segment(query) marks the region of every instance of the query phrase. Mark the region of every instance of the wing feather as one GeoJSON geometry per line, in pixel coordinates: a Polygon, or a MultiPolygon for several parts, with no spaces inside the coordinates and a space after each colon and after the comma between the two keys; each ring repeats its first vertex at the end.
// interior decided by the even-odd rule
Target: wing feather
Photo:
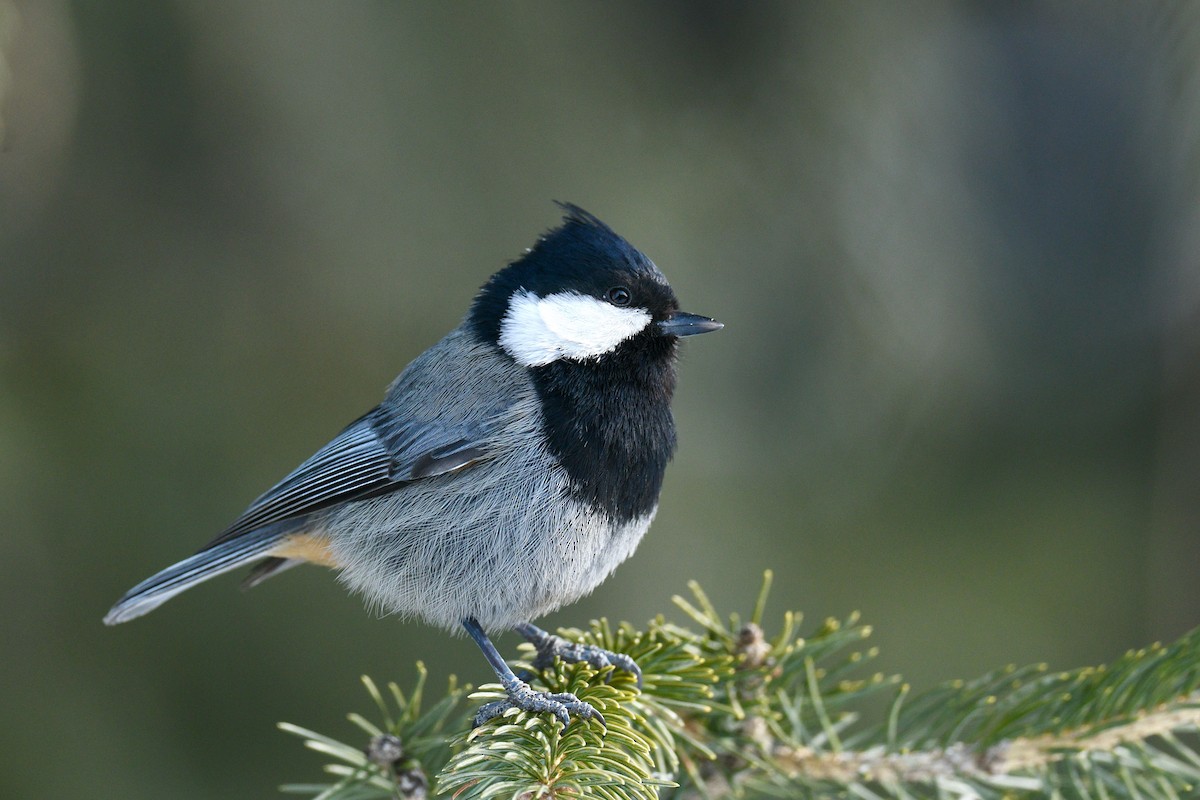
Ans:
{"type": "Polygon", "coordinates": [[[258,498],[224,531],[211,542],[211,546],[275,522],[301,517],[341,503],[393,491],[412,481],[463,469],[486,457],[486,439],[496,417],[489,415],[489,421],[456,425],[433,422],[390,423],[378,407],[354,422],[281,481],[258,498]]]}

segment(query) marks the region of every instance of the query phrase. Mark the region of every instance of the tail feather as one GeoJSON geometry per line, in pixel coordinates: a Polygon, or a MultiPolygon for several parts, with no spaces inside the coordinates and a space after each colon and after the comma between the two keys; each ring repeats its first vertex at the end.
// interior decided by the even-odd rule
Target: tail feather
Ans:
{"type": "Polygon", "coordinates": [[[250,590],[264,581],[282,572],[305,563],[305,559],[295,558],[271,557],[257,563],[242,582],[241,586],[242,590],[250,590]]]}
{"type": "Polygon", "coordinates": [[[208,579],[261,559],[277,544],[289,526],[274,525],[211,546],[159,572],[130,589],[110,610],[104,619],[106,625],[116,625],[146,614],[174,596],[208,579]]]}

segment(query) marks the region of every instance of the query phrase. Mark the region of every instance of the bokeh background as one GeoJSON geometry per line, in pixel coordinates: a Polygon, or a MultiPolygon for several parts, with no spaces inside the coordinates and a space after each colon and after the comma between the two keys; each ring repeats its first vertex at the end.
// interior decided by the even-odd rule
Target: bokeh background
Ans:
{"type": "Polygon", "coordinates": [[[0,797],[264,798],[281,782],[318,779],[319,759],[273,728],[279,719],[345,734],[344,712],[369,709],[358,675],[409,682],[422,658],[439,686],[449,672],[476,684],[490,676],[472,643],[419,625],[372,617],[324,571],[305,567],[244,594],[228,576],[181,597],[147,618],[110,630],[99,619],[125,588],[206,542],[258,494],[377,400],[393,375],[458,322],[477,286],[559,219],[552,198],[582,204],[647,252],[671,278],[687,308],[726,321],[723,333],[685,343],[677,407],[681,444],[654,528],[635,557],[591,597],[545,621],[580,625],[598,614],[644,622],[696,577],[723,608],[749,610],[764,567],[777,572],[771,612],[801,608],[812,622],[858,609],[875,628],[880,670],[903,673],[918,689],[1016,661],[1074,668],[1200,624],[1200,217],[1197,213],[1200,33],[1197,6],[1141,2],[718,3],[68,2],[0,2],[0,526],[0,797]]]}

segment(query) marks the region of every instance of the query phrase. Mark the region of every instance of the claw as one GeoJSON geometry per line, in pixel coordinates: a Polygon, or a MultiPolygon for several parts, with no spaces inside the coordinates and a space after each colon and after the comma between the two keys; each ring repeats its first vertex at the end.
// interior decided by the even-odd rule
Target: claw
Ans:
{"type": "Polygon", "coordinates": [[[473,722],[476,728],[494,718],[503,714],[510,708],[515,708],[533,713],[551,713],[560,721],[564,734],[570,723],[570,714],[585,720],[596,720],[605,728],[606,723],[602,714],[590,705],[571,693],[559,693],[539,692],[534,690],[521,680],[514,685],[505,686],[508,698],[487,703],[478,710],[473,722]]]}
{"type": "MultiPolygon", "coordinates": [[[[463,627],[475,641],[504,688],[508,698],[488,703],[481,707],[474,718],[475,728],[513,708],[533,713],[552,713],[561,722],[563,733],[568,728],[572,714],[584,720],[595,720],[607,728],[603,715],[592,706],[570,693],[539,692],[532,689],[524,679],[517,676],[506,663],[475,618],[467,617],[462,620],[463,627]]],[[[555,656],[570,662],[585,661],[600,670],[614,665],[633,673],[641,687],[641,671],[629,656],[615,653],[590,645],[576,645],[525,622],[514,628],[534,645],[539,653],[534,666],[541,669],[552,664],[555,656]]]]}
{"type": "MultiPolygon", "coordinates": [[[[638,689],[642,687],[642,673],[640,668],[632,658],[626,654],[613,652],[597,646],[570,642],[558,636],[542,630],[530,624],[524,624],[515,629],[534,646],[538,654],[533,663],[534,668],[540,671],[552,666],[556,657],[567,663],[586,662],[600,671],[610,666],[617,667],[634,675],[638,689]]],[[[611,679],[610,675],[605,678],[606,683],[611,679]]]]}

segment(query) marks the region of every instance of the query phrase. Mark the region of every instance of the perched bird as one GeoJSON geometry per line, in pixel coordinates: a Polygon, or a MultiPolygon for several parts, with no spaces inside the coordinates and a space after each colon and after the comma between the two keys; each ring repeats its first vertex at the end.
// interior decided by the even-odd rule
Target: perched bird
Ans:
{"type": "Polygon", "coordinates": [[[257,562],[247,581],[250,586],[304,561],[334,567],[347,585],[383,611],[452,629],[461,624],[482,650],[509,697],[480,708],[477,725],[511,707],[554,714],[566,727],[571,714],[604,722],[599,713],[573,695],[536,692],[512,672],[486,634],[512,628],[536,645],[541,663],[556,657],[640,672],[631,658],[588,646],[572,645],[528,622],[588,594],[633,552],[655,515],[665,468],[677,445],[670,404],[675,385],[677,339],[722,328],[721,322],[682,311],[665,277],[650,260],[593,215],[564,203],[564,223],[484,284],[462,324],[412,362],[389,387],[383,400],[249,506],[229,527],[199,552],[134,586],[104,617],[110,626],[145,614],[171,597],[218,574],[257,562]]]}

